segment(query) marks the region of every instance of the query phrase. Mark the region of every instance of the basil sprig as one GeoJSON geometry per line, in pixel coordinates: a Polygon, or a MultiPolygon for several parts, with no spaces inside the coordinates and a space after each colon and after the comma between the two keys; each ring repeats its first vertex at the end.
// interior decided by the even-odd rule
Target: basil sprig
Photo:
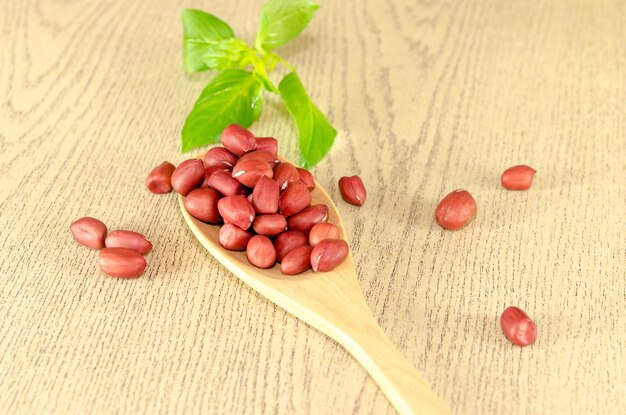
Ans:
{"type": "Polygon", "coordinates": [[[273,51],[298,36],[310,22],[319,6],[309,0],[270,0],[262,7],[259,28],[253,48],[238,39],[229,25],[215,16],[198,10],[188,9],[183,11],[184,46],[183,51],[184,67],[189,72],[214,70],[219,72],[205,87],[186,120],[182,130],[182,151],[186,152],[198,147],[218,142],[222,130],[229,125],[235,123],[248,127],[257,119],[262,108],[264,91],[279,95],[296,123],[299,134],[300,164],[305,167],[310,167],[318,163],[329,152],[337,132],[325,116],[310,99],[293,66],[273,51]],[[288,72],[276,87],[268,75],[279,66],[286,68],[288,72]]]}

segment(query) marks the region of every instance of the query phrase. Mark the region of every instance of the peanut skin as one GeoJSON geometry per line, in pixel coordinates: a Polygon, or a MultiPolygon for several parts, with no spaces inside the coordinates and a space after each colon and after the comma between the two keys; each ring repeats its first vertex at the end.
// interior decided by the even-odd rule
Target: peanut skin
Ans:
{"type": "Polygon", "coordinates": [[[255,235],[250,240],[246,248],[246,255],[250,263],[255,266],[261,268],[270,268],[275,264],[276,258],[276,251],[271,241],[268,237],[261,235],[255,235]]]}
{"type": "Polygon", "coordinates": [[[153,169],[146,178],[145,184],[149,191],[155,194],[163,194],[171,192],[173,188],[171,182],[172,175],[176,167],[170,162],[165,161],[153,169]]]}
{"type": "Polygon", "coordinates": [[[435,214],[436,220],[444,229],[455,230],[462,228],[476,216],[477,208],[476,202],[469,192],[461,189],[457,189],[445,196],[439,204],[435,214]]]}
{"type": "Polygon", "coordinates": [[[282,261],[280,267],[281,274],[290,275],[297,275],[311,268],[310,259],[310,255],[313,248],[307,245],[304,245],[294,249],[285,256],[282,261]]]}
{"type": "Polygon", "coordinates": [[[105,245],[104,239],[107,231],[107,227],[103,222],[91,217],[84,217],[77,220],[70,225],[70,230],[75,240],[82,245],[95,249],[102,249],[105,245]]]}
{"type": "Polygon", "coordinates": [[[114,247],[112,248],[104,248],[99,251],[99,261],[102,271],[111,276],[122,278],[136,278],[143,274],[147,264],[146,261],[142,255],[133,249],[114,247]]]}
{"type": "Polygon", "coordinates": [[[152,250],[153,246],[151,242],[147,240],[145,236],[137,232],[125,230],[116,230],[108,233],[105,240],[105,244],[107,248],[127,248],[135,251],[142,255],[144,255],[152,250]]]}
{"type": "Polygon", "coordinates": [[[526,165],[518,165],[507,169],[501,174],[501,183],[503,187],[509,190],[527,190],[531,187],[536,170],[526,165]]]}
{"type": "Polygon", "coordinates": [[[171,182],[174,189],[181,195],[185,196],[192,190],[201,186],[204,181],[205,175],[205,168],[202,160],[194,159],[188,159],[183,162],[176,168],[172,174],[171,182]]]}
{"type": "Polygon", "coordinates": [[[223,146],[232,153],[238,156],[241,156],[247,152],[252,151],[256,149],[256,138],[248,129],[236,124],[232,124],[224,129],[222,133],[221,140],[223,146]]]}
{"type": "Polygon", "coordinates": [[[342,196],[345,201],[349,203],[357,206],[361,206],[365,203],[367,195],[366,190],[362,181],[359,176],[352,176],[348,177],[341,177],[338,183],[340,191],[342,196]]]}
{"type": "Polygon", "coordinates": [[[514,306],[508,308],[502,313],[500,321],[503,331],[508,339],[513,343],[520,346],[524,346],[532,344],[535,340],[537,336],[537,329],[535,324],[525,312],[519,308],[514,306]]]}
{"type": "Polygon", "coordinates": [[[313,249],[310,256],[311,266],[314,272],[327,272],[332,270],[342,263],[347,256],[349,251],[348,243],[340,239],[325,239],[318,243],[313,249]]]}

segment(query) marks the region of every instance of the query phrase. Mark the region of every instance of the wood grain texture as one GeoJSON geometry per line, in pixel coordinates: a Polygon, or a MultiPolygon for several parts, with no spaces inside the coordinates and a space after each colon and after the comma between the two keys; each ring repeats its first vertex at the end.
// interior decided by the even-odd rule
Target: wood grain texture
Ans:
{"type": "MultiPolygon", "coordinates": [[[[623,413],[626,406],[626,186],[626,4],[618,1],[349,1],[325,1],[307,32],[280,52],[295,65],[318,106],[327,113],[340,133],[331,154],[313,172],[339,206],[366,299],[381,327],[456,414],[623,413]],[[478,218],[462,231],[449,233],[436,226],[433,216],[438,199],[459,186],[468,189],[478,201],[478,218]],[[539,336],[532,348],[513,347],[501,333],[497,319],[507,305],[520,305],[537,323],[539,336]],[[508,166],[526,162],[539,171],[529,192],[508,192],[499,187],[499,174],[508,166]],[[341,202],[335,180],[346,174],[360,174],[368,190],[368,202],[360,209],[341,202]]],[[[165,159],[180,163],[179,132],[186,114],[211,74],[188,76],[182,71],[180,11],[187,6],[206,9],[233,23],[237,35],[252,40],[261,1],[102,1],[4,0],[0,8],[0,370],[0,408],[8,413],[230,413],[391,414],[395,412],[369,376],[340,346],[257,295],[210,257],[186,227],[173,196],[150,195],[142,186],[147,171],[165,159]],[[124,281],[104,277],[97,267],[97,253],[74,243],[67,229],[72,220],[85,215],[97,216],[113,229],[132,229],[146,234],[155,245],[146,274],[140,280],[124,281]]],[[[294,125],[277,100],[270,100],[253,131],[279,137],[285,157],[296,158],[294,125]]]]}

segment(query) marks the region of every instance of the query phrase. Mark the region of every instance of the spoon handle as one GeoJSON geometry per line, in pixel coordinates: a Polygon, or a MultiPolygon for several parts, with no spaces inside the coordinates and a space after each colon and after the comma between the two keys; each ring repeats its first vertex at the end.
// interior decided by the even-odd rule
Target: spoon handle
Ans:
{"type": "Polygon", "coordinates": [[[428,384],[396,348],[388,338],[377,323],[367,308],[368,313],[355,319],[343,319],[335,320],[333,325],[336,330],[331,336],[359,361],[378,385],[398,412],[402,415],[431,414],[452,414],[444,402],[433,392],[428,384]]]}

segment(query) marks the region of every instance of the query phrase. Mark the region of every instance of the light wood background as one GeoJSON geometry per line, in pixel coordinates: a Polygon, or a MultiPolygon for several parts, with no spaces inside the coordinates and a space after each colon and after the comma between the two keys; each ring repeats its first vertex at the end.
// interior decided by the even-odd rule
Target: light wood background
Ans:
{"type": "MultiPolygon", "coordinates": [[[[335,124],[340,134],[330,155],[313,171],[337,202],[345,223],[362,288],[381,326],[451,408],[458,414],[626,414],[626,36],[626,3],[617,1],[325,1],[307,32],[280,52],[297,67],[314,100],[335,124]],[[476,220],[460,232],[446,232],[433,222],[436,203],[456,187],[470,190],[480,205],[476,220]],[[516,348],[500,332],[498,317],[507,305],[519,305],[535,319],[540,337],[532,347],[516,348]],[[499,186],[501,170],[525,162],[539,171],[529,192],[507,192],[499,186]],[[342,203],[335,185],[339,175],[361,174],[370,198],[361,209],[342,203]]],[[[339,346],[258,296],[209,257],[183,222],[174,195],[152,196],[142,185],[148,170],[165,159],[180,163],[179,141],[182,122],[211,74],[186,75],[182,68],[180,11],[187,6],[210,10],[232,24],[239,36],[252,40],[261,1],[1,0],[0,13],[0,406],[5,413],[224,413],[393,414],[393,409],[361,367],[339,346]],[[144,277],[126,281],[105,277],[97,267],[97,253],[74,243],[68,231],[69,223],[85,214],[101,218],[112,229],[134,229],[147,235],[155,245],[144,277]]],[[[280,137],[284,156],[295,158],[295,126],[277,100],[271,98],[253,132],[280,137]]]]}

